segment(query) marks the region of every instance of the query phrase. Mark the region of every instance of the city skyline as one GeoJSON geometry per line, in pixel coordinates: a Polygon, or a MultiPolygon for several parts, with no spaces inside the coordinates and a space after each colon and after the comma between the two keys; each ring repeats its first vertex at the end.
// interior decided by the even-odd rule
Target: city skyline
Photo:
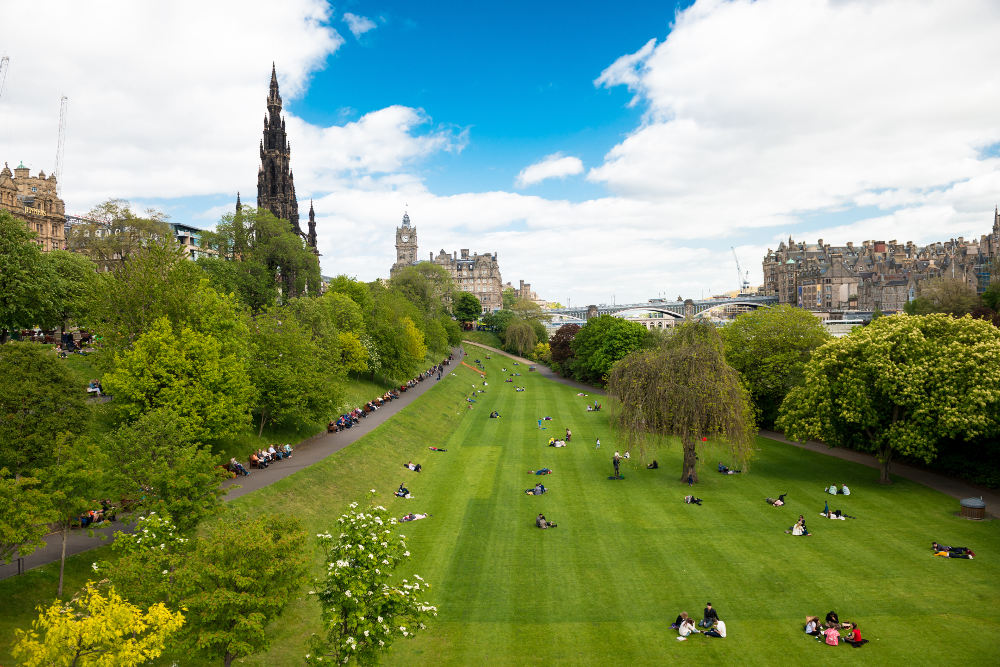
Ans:
{"type": "Polygon", "coordinates": [[[615,15],[596,3],[510,4],[500,14],[449,3],[293,1],[276,6],[252,3],[175,4],[163,7],[108,2],[86,7],[65,3],[9,7],[0,30],[0,47],[10,66],[0,102],[0,161],[52,171],[60,95],[70,97],[62,189],[68,213],[80,214],[110,196],[167,211],[174,221],[209,227],[234,206],[236,191],[249,203],[257,172],[257,149],[272,60],[281,86],[302,217],[314,199],[322,271],[370,280],[384,275],[395,254],[391,235],[405,210],[421,231],[422,251],[468,247],[499,254],[502,275],[525,277],[542,298],[564,302],[636,302],[657,296],[694,298],[737,288],[733,245],[753,284],[760,283],[762,255],[788,236],[838,243],[896,239],[920,244],[988,233],[1000,190],[1000,91],[990,67],[1000,59],[1000,6],[984,1],[949,2],[869,4],[812,0],[707,1],[668,6],[647,2],[615,15]],[[47,27],[43,32],[14,29],[28,21],[47,27]]]}

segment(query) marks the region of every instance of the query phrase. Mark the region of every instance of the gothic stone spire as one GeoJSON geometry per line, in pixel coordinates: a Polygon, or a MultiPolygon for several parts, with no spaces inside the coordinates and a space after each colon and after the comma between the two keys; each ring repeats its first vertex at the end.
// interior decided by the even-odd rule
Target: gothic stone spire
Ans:
{"type": "Polygon", "coordinates": [[[276,217],[288,220],[293,231],[299,235],[304,236],[299,224],[298,208],[290,165],[290,147],[285,130],[284,120],[281,116],[282,100],[279,91],[275,65],[272,65],[272,73],[267,101],[267,113],[265,117],[263,139],[260,145],[261,163],[258,174],[258,184],[257,207],[269,209],[276,217]]]}

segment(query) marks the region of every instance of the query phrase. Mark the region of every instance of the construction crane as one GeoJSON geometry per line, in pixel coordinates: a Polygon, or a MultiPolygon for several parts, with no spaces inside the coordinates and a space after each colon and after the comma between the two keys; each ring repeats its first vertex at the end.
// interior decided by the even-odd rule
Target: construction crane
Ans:
{"type": "Polygon", "coordinates": [[[2,98],[7,71],[9,67],[9,56],[2,56],[0,59],[0,98],[2,98]]]}
{"type": "Polygon", "coordinates": [[[61,182],[62,178],[62,173],[65,138],[66,122],[68,99],[64,94],[60,101],[60,106],[58,136],[57,150],[55,164],[55,168],[53,173],[56,179],[56,184],[57,194],[61,194],[62,186],[61,182]]]}
{"type": "Polygon", "coordinates": [[[748,289],[750,284],[748,278],[749,271],[744,272],[740,265],[738,257],[733,246],[731,246],[732,253],[734,257],[738,274],[738,279],[741,293],[748,289]]]}

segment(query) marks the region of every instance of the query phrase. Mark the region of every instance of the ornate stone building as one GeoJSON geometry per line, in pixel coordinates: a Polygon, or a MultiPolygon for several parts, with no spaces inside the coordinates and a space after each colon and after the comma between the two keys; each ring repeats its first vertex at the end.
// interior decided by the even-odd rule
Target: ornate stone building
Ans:
{"type": "Polygon", "coordinates": [[[843,246],[832,246],[821,239],[815,244],[793,241],[781,242],[776,250],[769,249],[763,261],[763,294],[778,296],[779,302],[819,311],[847,310],[897,312],[916,295],[920,281],[941,276],[962,280],[981,293],[990,283],[990,264],[1000,261],[1000,210],[995,210],[992,232],[968,241],[961,237],[920,247],[911,242],[883,241],[864,241],[859,247],[850,242],[843,246]]]}
{"type": "MultiPolygon", "coordinates": [[[[502,281],[497,259],[497,253],[474,254],[470,255],[468,249],[463,249],[458,253],[447,254],[442,248],[436,258],[433,252],[429,253],[429,261],[445,268],[449,273],[457,289],[474,294],[480,301],[484,312],[491,312],[502,308],[502,281]]],[[[416,264],[418,255],[417,230],[411,223],[408,214],[404,213],[402,223],[396,230],[396,250],[397,258],[390,270],[390,276],[395,276],[402,268],[416,264]]]]}
{"type": "Polygon", "coordinates": [[[303,233],[299,223],[299,214],[293,175],[290,165],[290,143],[287,139],[284,119],[281,115],[282,101],[279,91],[275,69],[273,65],[264,124],[263,138],[260,144],[260,157],[261,163],[258,173],[257,207],[269,209],[277,218],[289,220],[293,231],[304,239],[309,247],[316,252],[316,240],[315,217],[311,202],[309,220],[308,233],[303,233]]]}
{"type": "Polygon", "coordinates": [[[6,163],[0,174],[0,207],[9,211],[17,218],[23,221],[30,230],[37,233],[36,241],[43,251],[65,249],[65,204],[56,194],[56,179],[54,175],[46,176],[42,170],[34,177],[30,176],[30,169],[21,163],[12,173],[6,163]]]}

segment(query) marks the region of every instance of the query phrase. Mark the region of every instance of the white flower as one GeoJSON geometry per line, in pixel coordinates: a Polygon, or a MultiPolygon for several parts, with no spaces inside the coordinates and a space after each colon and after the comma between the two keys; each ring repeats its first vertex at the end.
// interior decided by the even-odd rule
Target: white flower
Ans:
{"type": "Polygon", "coordinates": [[[376,489],[370,489],[371,494],[372,493],[376,493],[376,489]]]}
{"type": "Polygon", "coordinates": [[[379,640],[379,646],[384,648],[385,644],[383,640],[379,640]]]}
{"type": "Polygon", "coordinates": [[[167,571],[166,569],[162,571],[163,576],[168,574],[168,569],[167,571]]]}
{"type": "Polygon", "coordinates": [[[383,618],[382,616],[378,616],[377,618],[377,622],[381,624],[383,622],[383,618]]]}
{"type": "Polygon", "coordinates": [[[352,597],[352,595],[350,590],[346,590],[345,593],[345,597],[349,597],[348,598],[352,597]]]}
{"type": "Polygon", "coordinates": [[[98,566],[96,562],[93,562],[91,566],[93,571],[95,571],[96,572],[98,570],[98,566]]]}
{"type": "Polygon", "coordinates": [[[364,632],[363,633],[366,638],[369,636],[369,630],[364,630],[364,632]]]}
{"type": "Polygon", "coordinates": [[[410,556],[410,552],[409,551],[405,551],[404,554],[405,557],[409,557],[410,556]]]}

